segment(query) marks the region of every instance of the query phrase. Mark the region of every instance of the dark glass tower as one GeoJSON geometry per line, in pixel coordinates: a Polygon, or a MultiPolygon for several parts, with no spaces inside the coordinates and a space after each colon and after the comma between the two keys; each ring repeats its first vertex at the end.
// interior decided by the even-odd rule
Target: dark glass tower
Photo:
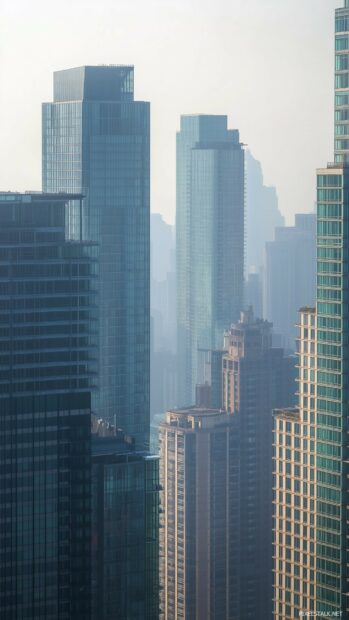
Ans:
{"type": "Polygon", "coordinates": [[[227,129],[227,116],[215,116],[199,115],[181,117],[181,130],[177,135],[177,199],[176,222],[177,246],[177,276],[178,406],[192,405],[195,399],[195,385],[202,382],[199,371],[198,349],[221,349],[224,331],[234,321],[238,319],[243,303],[244,235],[244,151],[239,139],[239,131],[227,129]]]}
{"type": "Polygon", "coordinates": [[[96,378],[96,301],[93,287],[96,265],[95,257],[96,247],[86,242],[67,240],[65,232],[65,210],[68,199],[74,198],[77,205],[81,204],[81,196],[0,193],[0,421],[0,615],[2,620],[86,620],[90,613],[90,529],[91,513],[90,428],[91,394],[96,378]]]}
{"type": "Polygon", "coordinates": [[[117,436],[103,437],[93,436],[92,445],[92,620],[159,620],[159,458],[143,452],[137,452],[120,431],[117,436]]]}
{"type": "MultiPolygon", "coordinates": [[[[43,188],[47,191],[67,191],[82,192],[86,197],[86,217],[83,227],[90,238],[100,244],[99,274],[100,349],[99,396],[95,403],[96,412],[136,438],[138,445],[147,445],[149,432],[150,352],[150,327],[149,214],[150,208],[149,103],[134,101],[133,82],[133,67],[103,66],[93,67],[87,66],[54,73],[54,102],[43,104],[43,188]]],[[[75,235],[77,228],[74,215],[69,222],[70,234],[75,235]]]]}

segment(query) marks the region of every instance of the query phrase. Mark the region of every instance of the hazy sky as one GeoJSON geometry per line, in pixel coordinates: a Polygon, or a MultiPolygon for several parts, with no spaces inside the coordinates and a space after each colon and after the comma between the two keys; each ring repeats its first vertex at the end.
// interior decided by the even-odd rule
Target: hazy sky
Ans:
{"type": "Polygon", "coordinates": [[[0,0],[0,190],[41,189],[41,102],[52,100],[52,71],[87,64],[135,64],[135,98],[152,101],[152,210],[161,214],[172,223],[175,216],[175,136],[181,113],[228,113],[231,128],[240,128],[241,139],[262,163],[266,182],[277,187],[280,209],[291,223],[294,213],[312,210],[315,196],[315,169],[333,159],[333,54],[334,8],[344,4],[343,0],[98,0],[58,0],[0,0]]]}

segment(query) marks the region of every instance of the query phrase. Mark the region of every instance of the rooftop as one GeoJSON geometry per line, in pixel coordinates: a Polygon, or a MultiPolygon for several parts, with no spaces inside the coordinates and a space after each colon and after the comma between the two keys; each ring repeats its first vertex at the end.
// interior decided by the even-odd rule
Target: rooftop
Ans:
{"type": "Polygon", "coordinates": [[[134,89],[134,69],[133,65],[88,65],[66,69],[54,72],[54,102],[57,103],[77,101],[106,101],[111,102],[132,101],[134,89]]]}
{"type": "Polygon", "coordinates": [[[314,314],[316,313],[316,309],[314,307],[306,306],[300,308],[299,312],[304,313],[314,314]]]}
{"type": "Polygon", "coordinates": [[[286,408],[284,409],[275,409],[273,412],[274,417],[276,417],[286,419],[290,421],[295,421],[299,420],[300,412],[299,408],[286,408]]]}
{"type": "Polygon", "coordinates": [[[84,198],[83,194],[72,193],[58,192],[56,193],[36,191],[19,192],[5,191],[0,191],[0,202],[19,202],[23,203],[38,202],[43,202],[48,201],[52,202],[56,201],[61,203],[63,201],[65,202],[71,200],[80,200],[84,198]]]}
{"type": "Polygon", "coordinates": [[[227,414],[225,411],[216,409],[211,409],[196,406],[186,408],[167,411],[164,421],[160,422],[159,427],[161,429],[173,430],[173,431],[182,433],[202,431],[209,431],[221,428],[223,424],[226,427],[235,423],[235,418],[227,414]]]}
{"type": "Polygon", "coordinates": [[[205,417],[221,415],[223,412],[222,410],[214,409],[210,409],[193,406],[186,408],[174,409],[167,412],[169,414],[180,416],[196,416],[201,417],[205,416],[205,417]]]}

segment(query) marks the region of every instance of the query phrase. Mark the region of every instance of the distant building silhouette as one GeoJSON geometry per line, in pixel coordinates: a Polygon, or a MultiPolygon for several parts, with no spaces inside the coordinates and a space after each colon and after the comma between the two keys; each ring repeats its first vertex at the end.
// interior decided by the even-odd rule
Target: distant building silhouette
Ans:
{"type": "Polygon", "coordinates": [[[263,271],[259,272],[261,273],[250,272],[247,279],[245,283],[245,306],[247,307],[252,306],[255,317],[263,317],[263,271]]]}
{"type": "MultiPolygon", "coordinates": [[[[258,273],[263,265],[265,243],[273,240],[275,227],[280,227],[284,225],[284,219],[279,210],[278,205],[278,199],[275,187],[264,186],[263,173],[261,163],[254,158],[250,151],[246,151],[246,271],[248,275],[253,270],[258,273]]],[[[256,316],[260,316],[256,308],[256,316]]]]}
{"type": "Polygon", "coordinates": [[[295,226],[278,228],[275,232],[275,240],[266,244],[264,272],[264,305],[263,314],[265,318],[272,322],[275,334],[279,336],[280,343],[286,350],[296,351],[295,341],[297,334],[298,311],[301,306],[314,306],[316,289],[316,214],[296,214],[295,219],[295,226]]]}
{"type": "MultiPolygon", "coordinates": [[[[165,349],[160,350],[156,350],[152,340],[151,347],[151,403],[152,407],[151,412],[151,421],[153,424],[154,416],[161,414],[163,415],[170,404],[175,404],[177,399],[177,363],[175,354],[165,349]]],[[[152,326],[155,320],[152,318],[152,326]]]]}
{"type": "Polygon", "coordinates": [[[176,405],[177,399],[176,330],[176,298],[175,233],[174,227],[166,223],[159,214],[151,214],[151,221],[151,358],[151,416],[152,424],[157,414],[164,414],[166,410],[176,405]]]}
{"type": "Polygon", "coordinates": [[[153,335],[155,351],[168,351],[175,354],[176,348],[176,269],[175,238],[175,230],[174,226],[167,224],[159,214],[151,214],[151,312],[154,319],[153,335]]]}
{"type": "Polygon", "coordinates": [[[175,248],[175,227],[164,220],[161,214],[157,213],[151,213],[150,221],[151,225],[151,276],[155,281],[160,282],[166,280],[167,274],[173,272],[175,268],[174,252],[175,248]]]}

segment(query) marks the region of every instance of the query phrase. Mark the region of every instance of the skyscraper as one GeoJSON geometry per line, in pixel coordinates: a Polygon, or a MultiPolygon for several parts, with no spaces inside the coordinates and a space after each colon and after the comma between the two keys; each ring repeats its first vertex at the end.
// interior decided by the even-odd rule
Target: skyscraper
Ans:
{"type": "Polygon", "coordinates": [[[92,439],[92,620],[159,620],[159,458],[136,450],[134,444],[121,432],[103,436],[94,433],[92,439]]]}
{"type": "Polygon", "coordinates": [[[176,354],[176,286],[175,259],[175,227],[165,222],[159,214],[151,214],[151,221],[151,420],[154,427],[154,416],[163,415],[166,410],[175,406],[177,399],[176,375],[177,371],[176,354]]]}
{"type": "Polygon", "coordinates": [[[181,116],[181,128],[177,136],[177,212],[176,216],[177,252],[177,270],[178,406],[192,405],[195,399],[195,385],[200,382],[198,375],[198,349],[221,349],[224,330],[237,318],[242,307],[244,254],[244,152],[237,130],[227,130],[227,116],[198,116],[181,116]]]}
{"type": "Polygon", "coordinates": [[[263,317],[263,294],[262,277],[260,273],[256,273],[250,272],[246,281],[245,282],[245,299],[244,299],[246,307],[252,306],[255,316],[259,317],[263,317]]]}
{"type": "Polygon", "coordinates": [[[349,156],[349,52],[349,0],[344,0],[344,7],[336,9],[335,24],[335,145],[335,162],[348,162],[349,156]]]}
{"type": "Polygon", "coordinates": [[[266,186],[264,183],[262,167],[260,162],[254,158],[251,152],[247,149],[246,156],[246,266],[247,276],[251,271],[258,274],[263,265],[265,243],[274,239],[274,231],[276,227],[282,227],[284,224],[284,219],[279,210],[277,193],[275,187],[266,186]]]}
{"type": "MultiPolygon", "coordinates": [[[[317,608],[316,570],[317,566],[316,551],[316,525],[322,522],[335,523],[332,517],[321,516],[323,501],[319,502],[319,516],[317,516],[316,495],[316,430],[315,409],[316,385],[315,381],[316,365],[316,313],[314,308],[303,308],[300,313],[300,330],[298,351],[299,361],[299,406],[295,408],[275,410],[274,419],[274,466],[273,485],[274,507],[274,616],[276,620],[290,620],[301,616],[300,612],[316,614],[317,608]]],[[[327,458],[323,456],[319,458],[325,462],[327,458]]],[[[334,567],[330,559],[327,565],[334,567]]],[[[325,455],[328,448],[323,446],[325,455]]],[[[321,565],[327,560],[322,560],[321,565]]]]}
{"type": "Polygon", "coordinates": [[[313,306],[315,302],[316,290],[316,214],[296,214],[295,219],[295,226],[280,227],[275,229],[275,240],[266,243],[265,249],[263,305],[263,316],[273,323],[274,331],[284,348],[294,352],[296,347],[298,312],[301,306],[313,306]]]}
{"type": "MultiPolygon", "coordinates": [[[[86,197],[84,227],[85,234],[100,245],[99,270],[99,329],[100,333],[99,396],[94,403],[96,412],[136,438],[140,447],[148,443],[149,436],[150,364],[150,304],[149,214],[150,208],[149,103],[134,101],[133,67],[105,66],[86,66],[54,73],[54,102],[43,104],[43,187],[45,191],[69,191],[82,192],[86,197]]],[[[73,216],[69,223],[70,235],[76,234],[76,222],[73,216]]]]}
{"type": "Polygon", "coordinates": [[[252,620],[259,618],[266,620],[271,617],[272,609],[272,446],[273,408],[280,406],[290,406],[294,403],[296,387],[295,380],[294,358],[285,357],[282,348],[272,348],[271,324],[266,321],[254,319],[251,309],[241,314],[241,319],[225,333],[225,351],[222,361],[223,408],[235,421],[239,439],[238,458],[240,476],[237,502],[240,510],[238,535],[240,548],[239,567],[240,601],[239,620],[252,620]]]}
{"type": "Polygon", "coordinates": [[[317,610],[333,612],[340,609],[344,612],[348,605],[347,560],[348,547],[347,530],[348,479],[347,475],[348,445],[347,427],[348,422],[348,347],[346,334],[349,315],[347,292],[347,260],[349,244],[348,226],[349,196],[349,169],[339,164],[337,168],[318,170],[318,199],[317,324],[317,369],[316,378],[317,408],[316,447],[317,485],[317,530],[316,535],[317,575],[317,610]]]}
{"type": "MultiPolygon", "coordinates": [[[[307,513],[303,522],[311,524],[311,515],[315,506],[314,528],[310,533],[310,552],[303,546],[302,565],[312,561],[310,579],[314,588],[304,592],[301,601],[292,595],[293,566],[289,564],[290,550],[284,556],[280,546],[283,538],[276,521],[275,555],[277,559],[275,589],[275,617],[279,620],[294,617],[295,610],[306,610],[347,617],[349,612],[348,561],[349,554],[348,529],[348,369],[349,353],[347,336],[349,315],[348,299],[349,197],[348,139],[346,139],[349,115],[349,1],[345,0],[344,7],[336,10],[335,31],[335,89],[335,163],[317,172],[317,272],[316,337],[315,343],[307,343],[309,328],[302,323],[304,344],[300,352],[300,395],[299,410],[314,406],[315,410],[301,427],[306,445],[310,441],[310,451],[313,455],[314,484],[302,489],[308,497],[303,498],[303,506],[307,513]],[[283,603],[285,607],[281,614],[280,607],[283,603]]],[[[292,523],[299,515],[288,509],[286,528],[291,528],[286,535],[286,544],[292,549],[300,539],[292,523]]],[[[311,455],[299,453],[304,474],[310,475],[311,455]]],[[[279,476],[279,485],[291,484],[287,477],[293,464],[287,463],[288,471],[279,476]]],[[[280,499],[276,494],[275,521],[281,509],[280,499]]],[[[279,433],[275,444],[291,440],[279,433]]],[[[290,461],[292,454],[286,450],[286,460],[290,461]]],[[[281,465],[276,458],[276,468],[281,465]]]]}
{"type": "Polygon", "coordinates": [[[22,194],[0,192],[0,327],[1,348],[0,371],[0,614],[2,620],[17,618],[25,620],[86,620],[90,613],[91,458],[90,451],[90,429],[91,393],[96,385],[97,326],[95,281],[96,277],[96,246],[87,242],[67,240],[65,230],[65,212],[68,201],[73,200],[80,205],[82,196],[32,193],[22,194]]]}
{"type": "Polygon", "coordinates": [[[237,457],[238,437],[234,427],[235,421],[220,410],[192,408],[167,412],[165,421],[160,424],[160,481],[162,488],[162,510],[160,536],[160,561],[161,607],[163,620],[238,620],[238,564],[239,548],[238,523],[239,513],[237,488],[239,475],[237,457]]]}

